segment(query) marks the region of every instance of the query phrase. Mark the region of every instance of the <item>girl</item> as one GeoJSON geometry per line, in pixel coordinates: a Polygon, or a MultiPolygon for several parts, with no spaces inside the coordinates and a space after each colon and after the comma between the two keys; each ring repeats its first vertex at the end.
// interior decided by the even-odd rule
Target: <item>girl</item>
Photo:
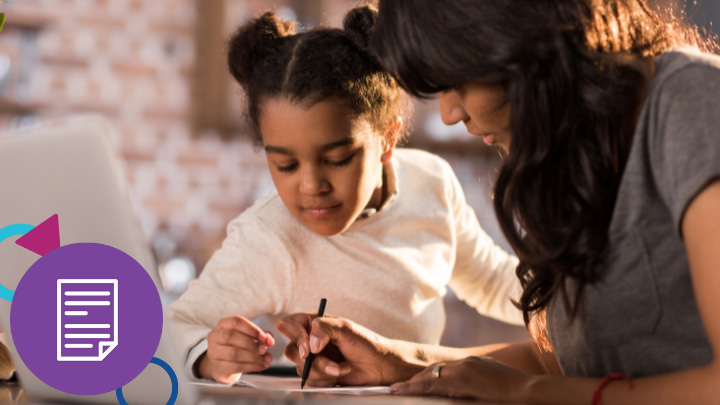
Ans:
{"type": "MultiPolygon", "coordinates": [[[[419,0],[383,0],[371,42],[373,51],[411,93],[421,95],[438,92],[443,120],[449,125],[463,120],[469,132],[508,151],[495,188],[495,209],[503,230],[520,259],[518,273],[524,289],[519,303],[527,322],[550,339],[543,351],[535,343],[458,351],[388,340],[340,319],[313,320],[311,351],[316,352],[331,341],[340,347],[345,363],[339,382],[394,383],[430,366],[407,382],[390,387],[397,393],[472,397],[497,402],[566,404],[632,403],[639,404],[717,403],[720,392],[720,313],[716,310],[720,276],[720,57],[699,51],[717,48],[673,20],[661,19],[640,0],[535,0],[531,1],[453,0],[433,3],[419,0]],[[384,369],[383,380],[372,379],[372,370],[384,369]],[[424,362],[405,354],[424,352],[424,362]],[[613,379],[632,379],[630,387],[613,379]]],[[[281,330],[306,347],[307,317],[288,317],[281,330]]],[[[311,379],[333,383],[325,368],[344,364],[317,358],[311,379]]],[[[300,359],[294,346],[287,351],[296,362],[300,359]]]]}
{"type": "Polygon", "coordinates": [[[258,142],[264,148],[277,193],[256,203],[229,224],[227,238],[208,263],[197,281],[168,310],[193,375],[231,384],[242,373],[266,369],[272,360],[266,349],[274,345],[274,337],[248,320],[265,314],[274,319],[293,312],[315,310],[322,296],[328,298],[329,312],[353,319],[393,337],[437,345],[445,321],[442,300],[448,286],[481,313],[509,322],[522,322],[510,299],[520,289],[513,273],[517,261],[492,243],[479,224],[447,162],[422,151],[394,149],[402,134],[401,116],[407,112],[407,100],[401,89],[365,50],[377,12],[368,6],[349,11],[342,29],[316,29],[296,34],[293,25],[269,12],[241,27],[229,43],[228,61],[233,75],[246,91],[249,117],[258,142]]]}

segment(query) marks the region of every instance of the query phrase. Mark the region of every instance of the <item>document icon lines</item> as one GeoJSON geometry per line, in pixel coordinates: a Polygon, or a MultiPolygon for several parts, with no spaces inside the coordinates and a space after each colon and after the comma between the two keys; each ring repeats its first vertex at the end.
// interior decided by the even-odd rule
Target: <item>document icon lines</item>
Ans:
{"type": "Polygon", "coordinates": [[[102,361],[118,344],[118,279],[57,279],[57,361],[102,361]]]}
{"type": "Polygon", "coordinates": [[[67,316],[84,316],[88,315],[88,311],[66,311],[63,313],[67,316]]]}
{"type": "Polygon", "coordinates": [[[107,291],[65,291],[64,294],[66,296],[109,296],[111,292],[107,291]]]}
{"type": "Polygon", "coordinates": [[[65,304],[67,306],[108,306],[111,304],[110,301],[66,301],[65,304]]]}

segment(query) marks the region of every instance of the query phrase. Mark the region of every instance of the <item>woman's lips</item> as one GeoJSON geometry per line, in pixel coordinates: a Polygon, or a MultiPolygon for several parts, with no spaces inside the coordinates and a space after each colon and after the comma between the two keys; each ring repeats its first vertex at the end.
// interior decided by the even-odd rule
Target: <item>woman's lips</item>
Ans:
{"type": "Polygon", "coordinates": [[[469,133],[474,136],[482,138],[484,143],[485,143],[491,147],[494,143],[494,134],[490,133],[483,133],[479,131],[470,131],[468,128],[468,133],[469,133]]]}
{"type": "Polygon", "coordinates": [[[490,146],[492,146],[494,141],[494,135],[492,134],[485,134],[481,137],[483,137],[484,144],[485,143],[490,146]]]}
{"type": "Polygon", "coordinates": [[[329,216],[340,208],[341,204],[330,206],[318,206],[304,207],[303,210],[313,217],[316,218],[324,218],[329,216]]]}

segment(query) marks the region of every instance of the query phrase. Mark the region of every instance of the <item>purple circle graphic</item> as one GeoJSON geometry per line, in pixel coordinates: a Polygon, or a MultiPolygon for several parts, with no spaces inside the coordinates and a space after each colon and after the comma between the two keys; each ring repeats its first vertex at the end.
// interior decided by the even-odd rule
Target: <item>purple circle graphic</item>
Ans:
{"type": "Polygon", "coordinates": [[[156,352],[162,332],[162,308],[158,292],[151,278],[140,264],[124,252],[106,245],[91,243],[78,243],[60,247],[44,255],[30,267],[18,285],[11,306],[11,333],[18,353],[27,367],[43,382],[63,392],[78,395],[93,395],[113,391],[129,383],[145,369],[156,352]]]}

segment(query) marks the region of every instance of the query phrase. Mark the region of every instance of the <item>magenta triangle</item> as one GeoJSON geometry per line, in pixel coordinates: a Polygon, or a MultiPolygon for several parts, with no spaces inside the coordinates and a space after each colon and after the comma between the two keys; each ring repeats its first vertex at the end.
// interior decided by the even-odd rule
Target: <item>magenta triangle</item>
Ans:
{"type": "Polygon", "coordinates": [[[43,256],[53,250],[60,247],[59,226],[58,215],[56,214],[47,219],[43,222],[21,237],[17,239],[15,243],[20,246],[33,252],[43,256]]]}

